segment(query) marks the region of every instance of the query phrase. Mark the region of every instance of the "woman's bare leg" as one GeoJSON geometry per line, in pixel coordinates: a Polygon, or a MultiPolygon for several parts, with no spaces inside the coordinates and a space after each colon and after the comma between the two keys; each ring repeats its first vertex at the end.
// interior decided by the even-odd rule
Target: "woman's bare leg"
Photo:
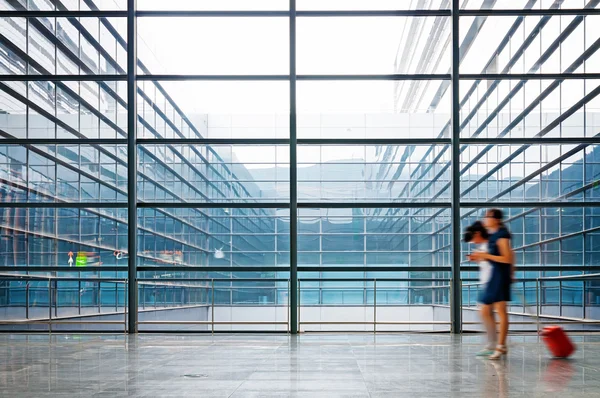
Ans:
{"type": "Polygon", "coordinates": [[[495,319],[493,311],[492,305],[482,304],[480,311],[480,315],[486,331],[487,333],[488,345],[491,349],[496,342],[496,330],[495,319]]]}
{"type": "Polygon", "coordinates": [[[509,327],[509,319],[507,311],[507,307],[506,302],[499,302],[494,304],[494,309],[498,314],[500,323],[500,327],[498,344],[502,346],[506,345],[507,336],[509,327]]]}

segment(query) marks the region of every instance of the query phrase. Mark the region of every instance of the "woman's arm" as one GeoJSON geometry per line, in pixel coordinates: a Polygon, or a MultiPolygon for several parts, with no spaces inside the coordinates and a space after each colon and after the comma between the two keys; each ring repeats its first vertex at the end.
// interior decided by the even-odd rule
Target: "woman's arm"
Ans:
{"type": "Polygon", "coordinates": [[[506,238],[502,238],[497,240],[497,245],[500,253],[501,254],[497,256],[489,254],[490,253],[475,252],[471,254],[473,261],[478,261],[485,260],[498,262],[500,263],[511,264],[511,267],[514,263],[514,255],[510,244],[510,240],[506,238]]]}

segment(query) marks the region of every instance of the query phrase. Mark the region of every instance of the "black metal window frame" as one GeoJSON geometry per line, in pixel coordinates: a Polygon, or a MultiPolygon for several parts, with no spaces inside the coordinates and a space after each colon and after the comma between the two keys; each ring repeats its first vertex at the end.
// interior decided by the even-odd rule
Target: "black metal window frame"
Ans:
{"type": "MultiPolygon", "coordinates": [[[[460,17],[515,16],[577,16],[598,15],[598,8],[566,9],[460,9],[460,0],[452,0],[450,9],[430,10],[393,10],[371,11],[366,10],[316,11],[297,10],[296,0],[289,0],[289,9],[281,11],[185,11],[171,10],[159,11],[137,10],[137,0],[127,0],[127,10],[51,11],[0,11],[0,18],[11,17],[33,18],[48,17],[81,18],[127,18],[127,69],[124,74],[52,75],[0,75],[0,81],[98,82],[109,81],[127,81],[127,137],[115,139],[2,139],[4,145],[78,144],[83,145],[126,145],[128,156],[128,181],[127,202],[106,202],[2,203],[3,208],[128,208],[128,225],[137,225],[137,210],[144,208],[273,208],[290,210],[290,267],[236,267],[235,272],[289,272],[291,284],[290,307],[290,331],[297,334],[298,272],[314,271],[313,267],[302,267],[297,265],[297,224],[298,208],[388,208],[409,209],[434,208],[451,210],[451,245],[452,261],[449,267],[413,267],[409,266],[387,267],[319,267],[320,271],[336,272],[357,271],[401,271],[450,272],[452,276],[451,320],[452,332],[462,332],[460,279],[462,271],[473,271],[475,267],[461,265],[460,229],[461,209],[483,209],[492,205],[507,208],[589,208],[600,207],[600,201],[494,202],[473,202],[461,200],[460,181],[460,148],[466,144],[508,145],[579,144],[591,145],[600,144],[600,136],[557,138],[461,138],[460,108],[461,102],[459,87],[461,80],[585,80],[600,79],[600,73],[526,73],[460,74],[460,17]],[[305,139],[297,137],[296,81],[391,81],[395,80],[441,80],[449,82],[451,89],[451,127],[447,137],[427,139],[404,138],[386,139],[305,139]],[[303,17],[448,17],[451,21],[451,74],[375,74],[309,75],[296,73],[296,20],[303,17]],[[138,81],[285,81],[289,83],[290,107],[290,138],[282,139],[137,138],[137,105],[138,81]],[[290,159],[290,202],[256,202],[238,203],[216,202],[142,202],[137,200],[137,146],[146,144],[222,145],[289,145],[290,159]],[[289,75],[219,75],[137,74],[137,19],[147,17],[276,17],[289,19],[289,75]],[[297,188],[297,147],[304,145],[420,145],[440,144],[451,149],[451,200],[428,202],[299,202],[297,188]]],[[[136,266],[136,256],[128,256],[128,278],[131,282],[128,299],[129,310],[128,319],[130,333],[137,333],[137,295],[136,282],[138,272],[159,270],[212,271],[231,271],[231,267],[152,267],[136,266]]],[[[137,253],[137,228],[128,228],[128,252],[137,253]]],[[[562,270],[561,266],[525,266],[518,269],[525,271],[543,271],[562,270]]],[[[36,267],[35,271],[69,271],[70,267],[36,267]]],[[[87,267],[91,271],[123,271],[122,267],[87,267]]],[[[32,271],[27,267],[0,267],[4,271],[32,271]]],[[[600,271],[600,267],[585,266],[586,271],[600,271]]],[[[584,270],[580,266],[568,270],[584,270]]]]}

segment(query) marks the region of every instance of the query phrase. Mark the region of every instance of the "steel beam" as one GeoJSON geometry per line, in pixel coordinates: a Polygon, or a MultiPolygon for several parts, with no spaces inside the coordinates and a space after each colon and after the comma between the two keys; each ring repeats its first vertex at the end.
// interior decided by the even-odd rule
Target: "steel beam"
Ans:
{"type": "Polygon", "coordinates": [[[289,50],[290,78],[289,83],[290,105],[290,216],[290,295],[289,300],[290,310],[289,329],[291,334],[297,334],[298,332],[298,266],[297,262],[298,256],[297,244],[298,218],[297,171],[297,108],[296,83],[297,79],[296,72],[296,0],[289,0],[289,50]]]}
{"type": "Polygon", "coordinates": [[[137,71],[137,36],[135,12],[138,0],[127,0],[127,103],[127,143],[128,165],[128,190],[127,194],[128,202],[128,281],[128,333],[137,333],[138,310],[137,279],[136,261],[137,257],[137,145],[136,141],[137,131],[137,83],[136,79],[137,71]]]}
{"type": "Polygon", "coordinates": [[[459,18],[460,0],[452,0],[452,27],[451,31],[452,51],[452,60],[451,71],[452,75],[451,84],[451,108],[452,112],[451,121],[451,202],[451,221],[452,231],[451,235],[452,249],[451,248],[452,255],[451,266],[452,271],[451,316],[451,332],[458,334],[462,332],[462,308],[460,272],[461,253],[460,240],[461,233],[460,226],[460,133],[460,100],[459,91],[460,81],[459,76],[460,54],[459,18]]]}

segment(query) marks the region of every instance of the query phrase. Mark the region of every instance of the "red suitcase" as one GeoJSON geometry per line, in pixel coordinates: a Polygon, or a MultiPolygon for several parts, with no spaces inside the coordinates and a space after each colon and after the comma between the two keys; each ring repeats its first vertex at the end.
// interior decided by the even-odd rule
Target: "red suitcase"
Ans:
{"type": "Polygon", "coordinates": [[[544,328],[540,334],[543,340],[551,353],[558,358],[566,358],[572,355],[575,350],[575,346],[560,326],[549,326],[544,328]]]}

